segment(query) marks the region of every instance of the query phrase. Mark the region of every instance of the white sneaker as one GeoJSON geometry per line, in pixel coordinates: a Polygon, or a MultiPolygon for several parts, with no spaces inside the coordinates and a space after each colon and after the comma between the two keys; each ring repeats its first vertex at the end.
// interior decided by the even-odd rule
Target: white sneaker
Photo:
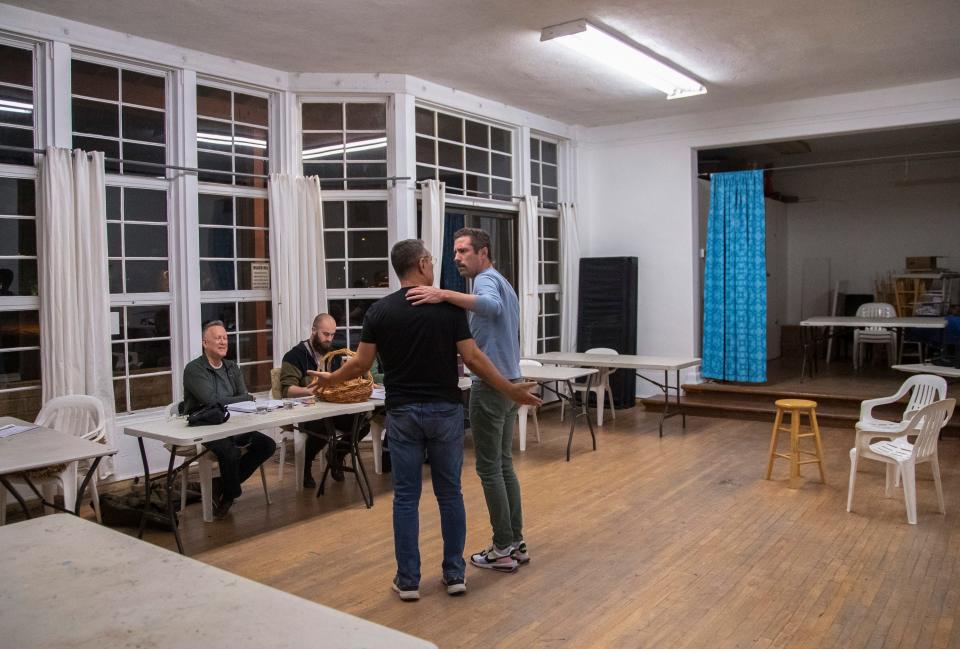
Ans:
{"type": "Polygon", "coordinates": [[[418,588],[401,588],[398,584],[396,578],[395,579],[392,585],[393,591],[397,593],[402,601],[416,601],[420,599],[420,596],[418,588]]]}
{"type": "Polygon", "coordinates": [[[505,549],[501,550],[492,545],[488,549],[472,555],[470,560],[473,565],[480,568],[491,569],[503,572],[513,572],[517,570],[518,562],[510,555],[513,549],[511,545],[505,549]]]}

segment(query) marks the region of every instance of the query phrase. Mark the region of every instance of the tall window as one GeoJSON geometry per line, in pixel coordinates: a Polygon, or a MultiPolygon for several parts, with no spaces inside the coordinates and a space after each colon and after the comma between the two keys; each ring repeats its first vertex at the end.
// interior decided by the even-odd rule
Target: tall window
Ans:
{"type": "Polygon", "coordinates": [[[116,411],[120,413],[167,405],[172,399],[170,308],[167,192],[163,182],[142,180],[151,186],[108,186],[106,192],[109,284],[111,296],[112,357],[116,411]]]}
{"type": "Polygon", "coordinates": [[[269,105],[266,97],[233,91],[209,86],[197,85],[197,132],[198,168],[203,170],[197,178],[202,182],[213,182],[260,188],[265,188],[269,172],[268,155],[268,125],[269,105]]]}
{"type": "Polygon", "coordinates": [[[558,203],[558,158],[557,153],[558,147],[557,143],[540,137],[530,137],[531,161],[531,192],[539,198],[541,207],[556,208],[558,203]]]}
{"type": "Polygon", "coordinates": [[[506,200],[511,200],[513,193],[513,148],[511,131],[490,124],[424,108],[419,106],[416,110],[416,180],[433,179],[446,182],[446,193],[506,200]]]}
{"type": "Polygon", "coordinates": [[[364,180],[364,178],[386,178],[388,141],[386,129],[386,105],[382,101],[370,102],[314,102],[302,104],[302,151],[303,173],[307,175],[318,175],[322,180],[321,185],[323,189],[386,189],[386,181],[364,180]]]}
{"type": "Polygon", "coordinates": [[[39,306],[37,276],[37,252],[35,206],[35,184],[33,178],[0,178],[0,412],[32,421],[41,407],[40,371],[39,306]]]}
{"type": "Polygon", "coordinates": [[[34,165],[34,154],[29,150],[34,148],[33,52],[27,49],[0,44],[0,89],[0,144],[28,149],[27,151],[16,151],[0,150],[0,163],[34,165]]]}
{"type": "Polygon", "coordinates": [[[229,336],[228,358],[239,363],[249,392],[268,391],[273,362],[269,213],[267,197],[269,110],[269,97],[200,83],[197,87],[197,136],[199,176],[198,216],[199,264],[202,321],[223,320],[229,336]]]}
{"type": "Polygon", "coordinates": [[[106,172],[161,176],[166,172],[159,166],[166,163],[165,102],[165,77],[81,60],[73,60],[72,65],[72,100],[73,146],[89,151],[103,151],[109,159],[105,163],[106,172]]]}

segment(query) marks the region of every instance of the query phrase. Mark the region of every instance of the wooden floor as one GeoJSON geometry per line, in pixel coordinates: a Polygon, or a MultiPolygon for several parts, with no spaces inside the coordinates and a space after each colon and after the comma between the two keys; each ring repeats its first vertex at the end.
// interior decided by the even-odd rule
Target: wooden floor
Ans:
{"type": "MultiPolygon", "coordinates": [[[[960,439],[944,439],[940,448],[948,515],[939,515],[928,468],[920,469],[918,526],[907,525],[902,496],[884,499],[882,466],[861,462],[855,513],[844,512],[852,429],[824,428],[829,484],[814,481],[815,466],[803,467],[810,480],[798,491],[786,487],[787,464],[781,461],[771,481],[763,481],[770,423],[689,417],[685,433],[678,418],[668,420],[664,439],[657,438],[656,417],[638,408],[621,411],[599,431],[599,451],[591,452],[585,428],[579,428],[571,463],[563,462],[565,434],[555,411],[543,414],[543,443],[531,442],[526,453],[514,455],[524,492],[525,532],[533,560],[514,574],[498,574],[467,566],[468,592],[464,598],[449,598],[440,585],[441,545],[437,509],[427,482],[421,506],[422,600],[404,604],[389,590],[394,568],[389,477],[375,476],[377,499],[372,510],[365,509],[350,477],[318,500],[311,494],[295,495],[291,484],[274,488],[275,505],[266,508],[258,482],[251,480],[227,521],[201,524],[197,505],[190,507],[184,522],[184,539],[192,557],[291,593],[430,640],[442,647],[797,647],[960,647],[960,439]]],[[[468,436],[463,482],[468,518],[467,555],[489,544],[490,530],[468,436]]],[[[150,539],[171,547],[170,534],[152,534],[150,539]]]]}

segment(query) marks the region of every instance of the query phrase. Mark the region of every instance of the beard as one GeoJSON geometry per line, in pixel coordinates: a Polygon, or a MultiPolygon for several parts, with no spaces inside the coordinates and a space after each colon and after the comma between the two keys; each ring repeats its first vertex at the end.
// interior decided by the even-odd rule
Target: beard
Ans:
{"type": "Polygon", "coordinates": [[[324,354],[332,350],[333,342],[323,342],[318,335],[312,336],[310,341],[311,345],[316,352],[324,354]]]}

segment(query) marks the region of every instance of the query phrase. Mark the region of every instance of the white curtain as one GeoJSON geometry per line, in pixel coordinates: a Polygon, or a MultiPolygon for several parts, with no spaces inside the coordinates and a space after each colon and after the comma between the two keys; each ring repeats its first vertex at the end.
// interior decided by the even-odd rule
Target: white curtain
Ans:
{"type": "Polygon", "coordinates": [[[539,301],[537,292],[539,251],[538,240],[538,199],[534,196],[526,196],[520,201],[519,212],[519,245],[520,331],[521,356],[528,356],[536,354],[537,348],[539,301]]]}
{"type": "Polygon", "coordinates": [[[561,288],[562,292],[561,309],[561,350],[575,352],[577,325],[580,251],[579,232],[575,207],[571,204],[561,203],[559,207],[560,214],[561,274],[561,288]]]}
{"type": "MultiPolygon", "coordinates": [[[[107,419],[105,428],[109,443],[116,448],[114,395],[112,376],[110,305],[107,260],[107,236],[105,204],[104,157],[100,152],[90,153],[49,147],[41,159],[39,170],[40,196],[37,223],[39,246],[41,377],[42,398],[44,402],[56,397],[77,394],[94,396],[102,401],[107,419]]],[[[112,474],[112,462],[106,457],[100,466],[100,476],[112,474]]]]}
{"type": "Polygon", "coordinates": [[[308,177],[270,174],[269,184],[271,280],[272,286],[274,343],[274,357],[277,364],[284,353],[308,336],[314,316],[327,310],[326,273],[323,240],[322,199],[319,179],[315,176],[308,177]]]}
{"type": "Polygon", "coordinates": [[[434,271],[434,286],[439,288],[442,264],[445,212],[445,183],[430,179],[421,183],[422,193],[422,214],[421,237],[425,245],[436,260],[434,271]]]}

